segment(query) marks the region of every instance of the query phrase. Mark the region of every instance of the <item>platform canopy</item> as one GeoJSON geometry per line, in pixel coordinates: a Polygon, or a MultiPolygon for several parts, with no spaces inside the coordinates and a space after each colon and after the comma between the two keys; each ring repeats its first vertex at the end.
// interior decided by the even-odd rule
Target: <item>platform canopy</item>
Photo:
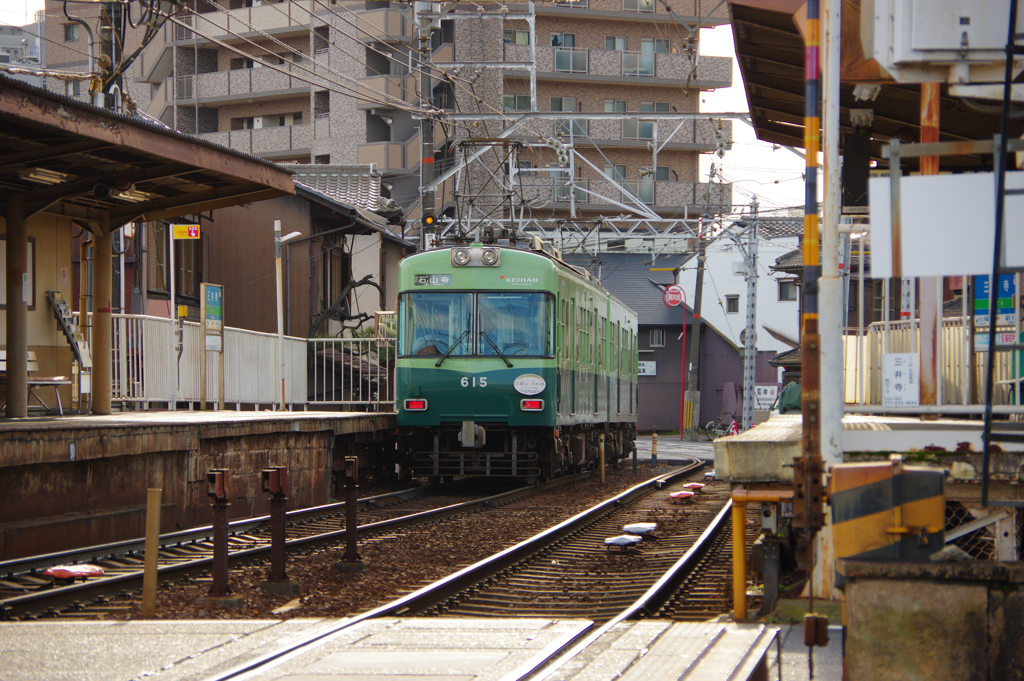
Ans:
{"type": "MultiPolygon", "coordinates": [[[[805,2],[801,0],[729,0],[729,10],[738,64],[756,136],[763,141],[802,149],[804,144],[804,114],[805,83],[804,56],[805,2]]],[[[881,156],[882,146],[894,137],[906,143],[920,141],[921,98],[920,85],[895,83],[874,61],[865,56],[860,37],[861,7],[869,4],[861,0],[844,0],[842,4],[840,119],[840,134],[854,132],[851,110],[872,110],[873,122],[863,129],[871,133],[871,157],[886,168],[889,162],[881,156]]],[[[989,139],[1000,130],[1000,103],[950,96],[948,85],[942,84],[940,91],[940,142],[989,139]]],[[[991,169],[992,156],[966,155],[942,157],[943,169],[991,169]]],[[[1018,121],[1011,121],[1011,137],[1020,137],[1023,125],[1018,121]]],[[[917,159],[904,160],[904,172],[917,170],[917,159]]]]}
{"type": "Polygon", "coordinates": [[[93,413],[110,413],[111,384],[111,334],[110,321],[112,233],[127,222],[164,219],[296,193],[290,172],[272,162],[234,151],[135,117],[115,113],[0,75],[0,197],[6,225],[7,416],[24,416],[27,408],[26,386],[27,318],[23,279],[26,272],[27,221],[40,212],[69,218],[94,234],[94,263],[93,413]]]}

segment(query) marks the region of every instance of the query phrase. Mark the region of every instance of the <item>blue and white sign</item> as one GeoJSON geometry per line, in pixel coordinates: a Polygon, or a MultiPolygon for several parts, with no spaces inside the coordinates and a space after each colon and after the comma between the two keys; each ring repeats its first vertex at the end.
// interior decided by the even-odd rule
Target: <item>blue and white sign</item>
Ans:
{"type": "MultiPolygon", "coordinates": [[[[1017,297],[1016,274],[999,274],[997,291],[995,296],[996,300],[997,326],[1017,325],[1017,297]]],[[[974,276],[974,322],[976,326],[985,327],[990,325],[989,308],[989,283],[990,277],[986,275],[974,276]]]]}

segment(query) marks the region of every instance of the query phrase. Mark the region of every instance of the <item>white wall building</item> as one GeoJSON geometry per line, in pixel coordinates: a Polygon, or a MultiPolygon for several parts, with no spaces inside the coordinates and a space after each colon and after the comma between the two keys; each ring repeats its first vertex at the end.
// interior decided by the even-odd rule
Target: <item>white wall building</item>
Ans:
{"type": "MultiPolygon", "coordinates": [[[[760,231],[764,236],[759,238],[757,255],[758,271],[756,310],[756,347],[759,352],[770,351],[781,353],[792,349],[799,342],[799,288],[791,278],[773,277],[770,269],[778,257],[799,246],[798,220],[761,220],[760,231]]],[[[743,254],[731,238],[721,238],[707,245],[701,308],[701,317],[739,347],[744,346],[743,333],[746,327],[747,287],[743,254]]],[[[685,290],[687,302],[692,305],[695,298],[697,258],[691,256],[677,276],[677,283],[685,290]]]]}

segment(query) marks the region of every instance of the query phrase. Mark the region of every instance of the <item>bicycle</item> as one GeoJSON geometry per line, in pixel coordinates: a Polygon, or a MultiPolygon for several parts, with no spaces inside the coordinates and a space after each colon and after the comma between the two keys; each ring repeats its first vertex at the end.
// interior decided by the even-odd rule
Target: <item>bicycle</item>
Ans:
{"type": "Polygon", "coordinates": [[[705,427],[705,431],[706,435],[711,442],[718,438],[732,433],[733,427],[739,426],[734,413],[727,412],[728,416],[732,418],[727,422],[720,417],[708,422],[705,427]]]}

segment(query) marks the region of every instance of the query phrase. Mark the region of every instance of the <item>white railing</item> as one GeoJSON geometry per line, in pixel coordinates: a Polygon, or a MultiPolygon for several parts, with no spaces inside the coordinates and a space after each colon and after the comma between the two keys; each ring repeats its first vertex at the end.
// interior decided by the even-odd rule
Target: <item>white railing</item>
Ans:
{"type": "MultiPolygon", "coordinates": [[[[917,323],[910,321],[871,323],[863,336],[844,335],[845,389],[845,401],[848,405],[877,406],[882,405],[882,359],[885,353],[899,353],[914,352],[920,347],[920,330],[917,323]]],[[[962,318],[945,318],[943,322],[937,348],[939,368],[941,376],[937,391],[937,404],[964,407],[977,407],[984,403],[987,353],[977,352],[972,366],[969,343],[970,323],[965,327],[962,318]]],[[[1011,353],[1001,352],[996,356],[994,404],[999,405],[1015,404],[1008,387],[1014,371],[1011,353]]]]}
{"type": "MultiPolygon", "coordinates": [[[[285,375],[285,402],[294,409],[314,405],[361,409],[392,410],[394,401],[393,378],[394,339],[384,338],[336,339],[304,339],[285,336],[282,350],[285,375]]],[[[192,407],[200,401],[202,338],[199,323],[183,322],[180,358],[175,349],[177,341],[173,322],[166,318],[136,315],[114,314],[113,318],[112,379],[112,398],[115,403],[134,404],[147,408],[155,405],[180,406],[183,402],[192,407]]],[[[275,377],[277,335],[226,327],[224,331],[224,353],[207,352],[206,400],[215,404],[220,396],[220,362],[224,361],[224,403],[234,408],[279,404],[281,391],[275,377]]]]}
{"type": "Polygon", "coordinates": [[[310,404],[323,405],[338,405],[386,407],[394,404],[394,371],[395,343],[393,339],[383,338],[341,338],[335,339],[308,339],[310,357],[310,390],[308,400],[310,404]]]}

